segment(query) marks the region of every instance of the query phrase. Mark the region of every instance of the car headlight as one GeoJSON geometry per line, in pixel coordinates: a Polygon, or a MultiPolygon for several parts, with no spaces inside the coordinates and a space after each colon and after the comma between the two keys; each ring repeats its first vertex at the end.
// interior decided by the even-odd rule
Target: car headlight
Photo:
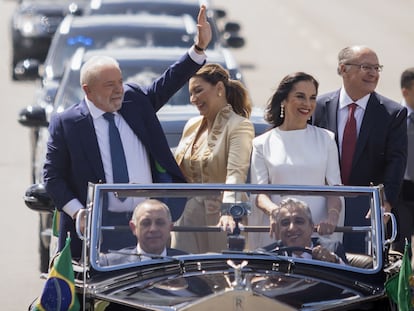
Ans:
{"type": "Polygon", "coordinates": [[[41,15],[37,15],[25,14],[27,15],[22,15],[17,17],[15,20],[15,28],[19,30],[22,34],[23,35],[27,37],[32,37],[37,36],[40,34],[47,32],[47,23],[48,25],[47,17],[41,15]]]}

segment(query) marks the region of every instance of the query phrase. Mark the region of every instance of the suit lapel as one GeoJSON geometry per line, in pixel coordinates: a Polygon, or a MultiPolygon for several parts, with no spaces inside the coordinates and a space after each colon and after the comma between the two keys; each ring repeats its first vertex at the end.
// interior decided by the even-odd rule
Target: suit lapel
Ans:
{"type": "Polygon", "coordinates": [[[81,145],[81,150],[85,155],[90,165],[93,169],[95,173],[99,180],[105,181],[105,175],[104,171],[100,152],[94,127],[92,118],[84,100],[83,100],[79,106],[79,115],[76,124],[75,128],[81,145]]]}
{"type": "Polygon", "coordinates": [[[331,131],[335,133],[335,137],[337,142],[338,140],[337,119],[337,114],[339,103],[339,91],[335,93],[334,93],[332,97],[327,101],[326,105],[326,109],[327,113],[326,113],[328,120],[327,126],[326,128],[331,131]]]}

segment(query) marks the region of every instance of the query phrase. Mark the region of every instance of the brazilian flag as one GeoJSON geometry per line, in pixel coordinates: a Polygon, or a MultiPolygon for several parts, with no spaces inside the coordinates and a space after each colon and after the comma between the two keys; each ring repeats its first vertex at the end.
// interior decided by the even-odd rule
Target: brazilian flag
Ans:
{"type": "Polygon", "coordinates": [[[80,310],[80,307],[78,299],[75,293],[74,274],[72,263],[72,260],[70,248],[70,237],[67,237],[65,246],[59,255],[58,254],[54,261],[53,266],[50,270],[48,278],[43,289],[43,291],[33,310],[38,311],[75,311],[80,310]]]}
{"type": "Polygon", "coordinates": [[[413,279],[413,275],[409,255],[409,250],[410,244],[406,240],[404,253],[399,273],[391,277],[385,284],[385,288],[389,296],[398,306],[398,311],[409,311],[413,310],[412,293],[413,279]]]}
{"type": "Polygon", "coordinates": [[[60,212],[56,209],[55,208],[53,215],[52,228],[52,232],[53,236],[58,237],[59,235],[60,217],[60,212]]]}

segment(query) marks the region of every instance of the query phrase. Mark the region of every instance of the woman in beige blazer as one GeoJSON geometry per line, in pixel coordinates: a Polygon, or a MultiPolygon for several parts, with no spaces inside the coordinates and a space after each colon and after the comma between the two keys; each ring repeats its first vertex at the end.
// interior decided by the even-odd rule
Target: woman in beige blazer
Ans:
{"type": "MultiPolygon", "coordinates": [[[[193,183],[225,183],[234,184],[245,183],[249,169],[252,146],[252,140],[254,136],[254,127],[248,119],[251,111],[251,104],[247,91],[240,81],[230,79],[227,71],[218,64],[206,64],[189,80],[190,101],[200,110],[200,116],[190,119],[185,126],[181,139],[175,153],[176,160],[188,182],[193,183]]],[[[184,226],[227,225],[230,220],[225,216],[220,216],[220,210],[221,202],[234,202],[233,193],[227,193],[220,197],[197,197],[189,200],[181,217],[176,224],[184,226]]],[[[212,251],[219,251],[226,248],[226,233],[192,233],[174,232],[172,239],[172,247],[193,253],[212,251]]]]}

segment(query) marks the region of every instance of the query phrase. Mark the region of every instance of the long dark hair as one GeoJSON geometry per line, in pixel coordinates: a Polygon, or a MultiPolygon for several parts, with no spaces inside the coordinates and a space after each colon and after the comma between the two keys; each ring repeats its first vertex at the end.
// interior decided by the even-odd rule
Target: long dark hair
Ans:
{"type": "Polygon", "coordinates": [[[284,120],[281,116],[281,106],[282,102],[286,99],[296,83],[303,81],[309,81],[313,83],[315,87],[317,93],[319,84],[316,79],[312,76],[306,73],[302,72],[295,72],[284,77],[273,95],[270,99],[267,106],[265,110],[265,120],[271,124],[272,124],[273,128],[278,126],[282,124],[284,120]]]}
{"type": "Polygon", "coordinates": [[[249,118],[251,111],[251,102],[247,90],[241,82],[237,80],[230,79],[229,72],[220,65],[214,63],[210,63],[205,65],[200,69],[197,72],[193,77],[199,77],[210,84],[215,85],[220,81],[224,84],[227,102],[232,106],[234,112],[244,117],[249,118]]]}

